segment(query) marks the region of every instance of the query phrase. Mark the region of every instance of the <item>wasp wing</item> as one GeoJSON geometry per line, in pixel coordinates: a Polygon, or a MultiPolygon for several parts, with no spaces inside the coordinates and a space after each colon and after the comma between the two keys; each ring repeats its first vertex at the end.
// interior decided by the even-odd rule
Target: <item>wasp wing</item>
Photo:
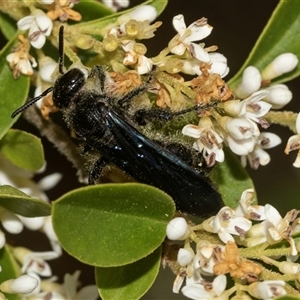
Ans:
{"type": "Polygon", "coordinates": [[[159,145],[145,136],[127,122],[116,112],[109,110],[106,115],[106,124],[115,139],[115,144],[106,145],[99,143],[93,143],[92,147],[96,148],[106,159],[114,164],[140,182],[154,186],[164,191],[173,198],[179,211],[185,212],[201,217],[213,215],[224,205],[220,195],[212,185],[210,181],[187,163],[170,151],[159,145]]]}

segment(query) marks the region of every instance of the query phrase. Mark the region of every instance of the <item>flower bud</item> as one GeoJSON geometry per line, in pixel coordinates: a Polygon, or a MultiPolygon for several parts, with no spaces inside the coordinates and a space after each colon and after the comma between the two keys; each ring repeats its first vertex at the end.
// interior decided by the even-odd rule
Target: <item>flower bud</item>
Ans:
{"type": "Polygon", "coordinates": [[[296,274],[300,272],[300,264],[286,261],[283,261],[279,263],[278,267],[280,271],[281,272],[285,274],[296,274]]]}
{"type": "Polygon", "coordinates": [[[19,218],[16,215],[9,211],[5,210],[2,214],[1,217],[1,221],[3,226],[9,233],[16,234],[20,233],[23,229],[23,225],[19,218]]]}
{"type": "Polygon", "coordinates": [[[291,71],[296,67],[298,63],[298,59],[296,55],[292,53],[285,53],[276,57],[262,72],[262,79],[265,80],[271,80],[282,75],[291,71]]]}
{"type": "Polygon", "coordinates": [[[149,5],[142,5],[137,8],[129,13],[131,19],[134,19],[141,22],[147,20],[151,23],[151,22],[155,20],[157,16],[157,12],[155,8],[153,6],[149,5]]]}
{"type": "Polygon", "coordinates": [[[39,74],[42,80],[47,82],[51,83],[54,81],[52,77],[52,75],[54,72],[57,66],[57,64],[51,57],[45,56],[39,60],[39,65],[40,71],[39,69],[39,74]]]}
{"type": "Polygon", "coordinates": [[[237,97],[242,98],[242,99],[247,97],[258,90],[260,88],[261,84],[261,75],[258,69],[252,66],[248,66],[244,71],[242,76],[242,80],[241,82],[234,92],[237,97]]]}
{"type": "Polygon", "coordinates": [[[26,294],[30,293],[36,289],[39,283],[39,281],[35,278],[31,276],[27,275],[23,275],[16,279],[11,279],[3,282],[0,286],[1,291],[5,293],[15,293],[26,294]]]}
{"type": "Polygon", "coordinates": [[[291,101],[292,97],[292,93],[285,84],[276,84],[266,89],[270,92],[263,100],[271,104],[272,104],[272,109],[280,109],[291,101]]]}
{"type": "Polygon", "coordinates": [[[173,219],[168,223],[166,231],[167,235],[167,237],[171,240],[183,240],[187,238],[190,232],[189,227],[185,219],[181,217],[178,217],[173,219]]]}
{"type": "Polygon", "coordinates": [[[177,255],[177,259],[178,263],[182,266],[185,266],[189,264],[192,260],[194,256],[194,252],[193,254],[191,249],[190,251],[184,248],[180,248],[177,255]]]}

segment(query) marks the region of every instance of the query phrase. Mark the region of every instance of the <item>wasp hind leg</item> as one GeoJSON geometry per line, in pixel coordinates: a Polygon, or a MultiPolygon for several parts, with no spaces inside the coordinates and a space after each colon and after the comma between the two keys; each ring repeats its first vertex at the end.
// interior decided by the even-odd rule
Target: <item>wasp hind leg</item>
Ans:
{"type": "Polygon", "coordinates": [[[92,168],[90,172],[89,171],[89,176],[88,181],[89,185],[93,185],[98,183],[102,180],[100,180],[102,173],[103,169],[107,166],[108,162],[105,158],[101,157],[100,157],[95,163],[92,168]]]}

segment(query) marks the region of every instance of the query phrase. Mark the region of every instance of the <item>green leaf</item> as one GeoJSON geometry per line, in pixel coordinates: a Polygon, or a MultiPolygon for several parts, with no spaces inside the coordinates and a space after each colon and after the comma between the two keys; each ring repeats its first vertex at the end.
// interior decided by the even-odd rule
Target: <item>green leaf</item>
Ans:
{"type": "Polygon", "coordinates": [[[115,12],[102,3],[98,1],[94,0],[91,0],[87,1],[81,1],[73,8],[82,15],[81,23],[101,18],[110,15],[114,13],[115,12]]]}
{"type": "Polygon", "coordinates": [[[105,17],[99,18],[95,20],[87,22],[74,25],[72,25],[79,29],[83,32],[92,34],[96,31],[100,29],[105,27],[106,25],[115,23],[120,16],[130,12],[136,9],[137,7],[145,5],[149,5],[153,6],[156,10],[157,12],[157,16],[161,14],[165,8],[168,2],[168,0],[149,0],[139,5],[129,9],[116,13],[114,13],[105,17]]]}
{"type": "Polygon", "coordinates": [[[166,226],[175,213],[174,201],[168,195],[156,188],[147,185],[135,183],[125,183],[123,184],[109,184],[90,186],[73,191],[63,196],[53,203],[52,215],[53,219],[53,227],[62,246],[68,253],[87,264],[103,267],[121,266],[138,260],[150,254],[161,244],[165,237],[166,226]]]}
{"type": "Polygon", "coordinates": [[[0,96],[0,109],[1,113],[0,124],[0,140],[16,120],[11,118],[11,115],[14,110],[24,104],[27,98],[29,90],[29,77],[21,75],[18,79],[13,79],[12,71],[9,66],[6,60],[6,55],[10,54],[12,46],[15,44],[17,38],[15,37],[9,41],[7,45],[1,50],[0,55],[0,96]]]}
{"type": "Polygon", "coordinates": [[[230,151],[226,148],[224,148],[225,156],[225,162],[217,164],[214,168],[210,177],[216,184],[220,193],[225,204],[233,208],[237,206],[243,191],[247,189],[254,188],[253,183],[246,171],[242,166],[238,158],[230,151]]]}
{"type": "Polygon", "coordinates": [[[300,296],[290,295],[286,295],[281,297],[276,297],[276,300],[299,300],[300,298],[300,296]]]}
{"type": "Polygon", "coordinates": [[[38,170],[43,166],[44,162],[44,156],[43,147],[39,138],[33,135],[26,132],[20,130],[10,129],[4,137],[0,141],[0,151],[15,165],[19,167],[24,169],[33,171],[38,170]]]}
{"type": "Polygon", "coordinates": [[[8,15],[2,12],[0,12],[0,25],[1,31],[7,40],[10,40],[11,37],[15,36],[15,35],[17,31],[16,21],[8,16],[8,15]]]}
{"type": "Polygon", "coordinates": [[[0,186],[0,206],[1,206],[19,215],[26,217],[34,217],[47,216],[51,214],[51,205],[39,199],[29,197],[29,196],[22,192],[17,189],[7,185],[3,185],[5,186],[0,186]]]}
{"type": "MultiPolygon", "coordinates": [[[[233,90],[239,83],[241,79],[242,73],[247,66],[254,66],[261,71],[272,61],[279,55],[286,52],[292,52],[297,56],[300,61],[300,51],[299,42],[296,37],[299,35],[300,21],[300,0],[296,0],[294,1],[280,1],[256,43],[245,63],[233,78],[228,83],[233,90]]],[[[296,69],[273,80],[272,83],[286,82],[300,75],[300,65],[299,63],[296,69]]]]}
{"type": "Polygon", "coordinates": [[[96,276],[96,280],[100,295],[102,300],[125,299],[140,299],[149,289],[153,284],[157,276],[159,270],[161,258],[161,247],[160,247],[149,255],[142,259],[128,265],[117,267],[103,268],[97,267],[95,272],[96,276]]]}
{"type": "MultiPolygon", "coordinates": [[[[0,263],[2,270],[2,272],[0,272],[0,281],[1,283],[5,281],[10,279],[14,279],[21,275],[20,268],[16,262],[9,249],[6,245],[0,251],[0,263]]],[[[17,300],[20,299],[19,295],[13,294],[7,294],[5,293],[7,299],[13,300],[17,300]]]]}

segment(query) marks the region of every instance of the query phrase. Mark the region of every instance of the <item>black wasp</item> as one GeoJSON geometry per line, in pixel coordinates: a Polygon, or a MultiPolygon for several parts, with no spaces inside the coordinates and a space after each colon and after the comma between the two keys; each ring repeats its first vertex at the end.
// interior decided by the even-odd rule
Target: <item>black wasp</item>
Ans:
{"type": "Polygon", "coordinates": [[[221,197],[211,183],[201,172],[200,168],[195,164],[191,163],[192,151],[179,143],[171,143],[165,144],[150,139],[141,133],[132,122],[133,118],[141,124],[148,118],[170,119],[175,116],[187,112],[172,113],[167,111],[149,110],[141,110],[135,113],[135,116],[130,116],[124,108],[133,98],[146,92],[154,74],[153,71],[147,81],[120,98],[113,97],[105,90],[108,74],[102,66],[98,65],[92,68],[87,78],[79,68],[73,68],[63,74],[63,27],[61,27],[59,37],[59,50],[60,54],[59,65],[59,70],[61,74],[57,79],[52,87],[43,92],[40,96],[32,99],[13,113],[12,118],[52,91],[53,104],[62,111],[66,123],[87,146],[95,151],[99,152],[101,156],[90,173],[90,181],[97,177],[108,163],[112,163],[140,182],[154,186],[164,191],[174,199],[177,210],[201,217],[213,215],[218,212],[223,205],[221,197]]]}

